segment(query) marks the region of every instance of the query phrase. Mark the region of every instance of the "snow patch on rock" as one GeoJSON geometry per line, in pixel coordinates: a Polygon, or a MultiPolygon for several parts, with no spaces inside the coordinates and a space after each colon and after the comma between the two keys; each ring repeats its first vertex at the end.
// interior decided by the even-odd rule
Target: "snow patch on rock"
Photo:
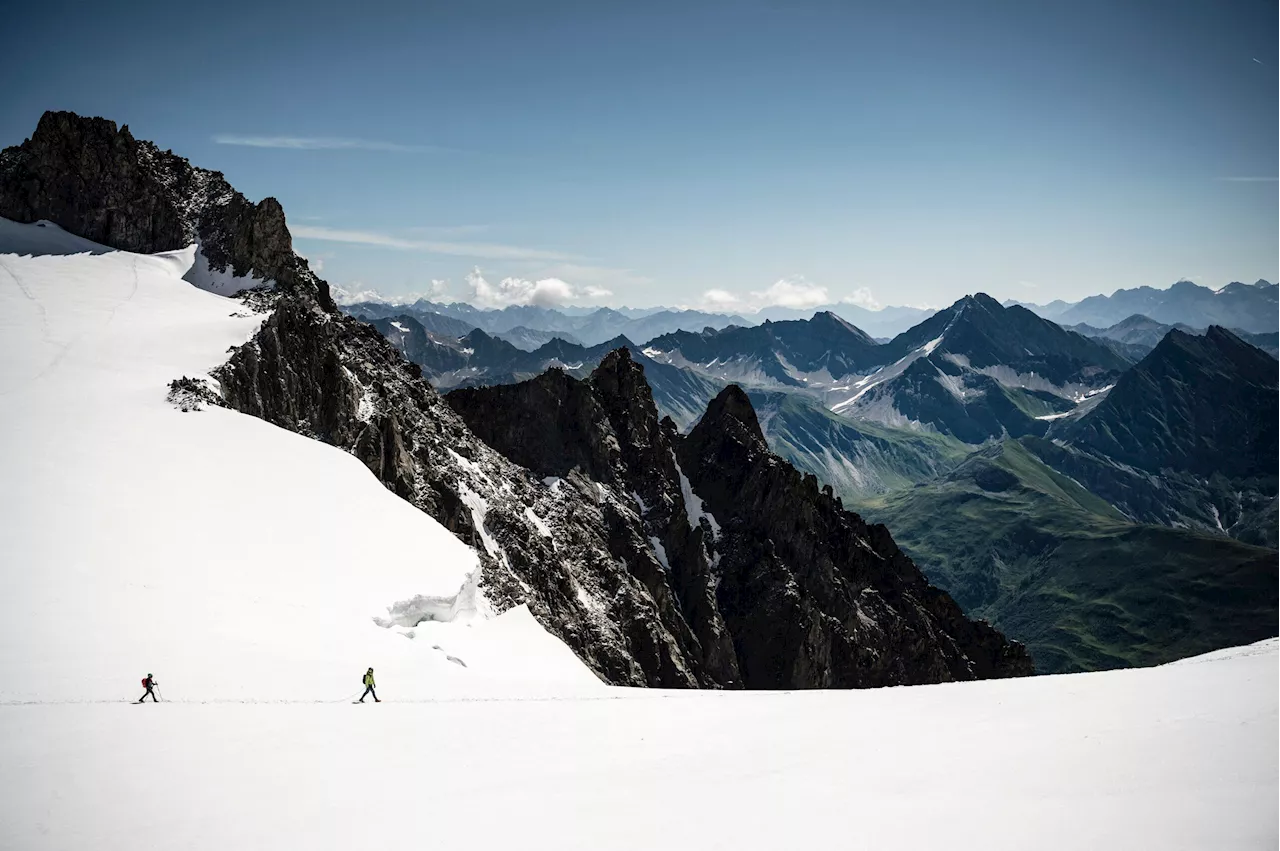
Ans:
{"type": "Polygon", "coordinates": [[[275,289],[275,281],[265,280],[253,275],[236,276],[230,266],[220,271],[213,268],[197,242],[192,267],[182,276],[185,280],[200,289],[220,295],[231,296],[243,290],[263,288],[275,289]]]}

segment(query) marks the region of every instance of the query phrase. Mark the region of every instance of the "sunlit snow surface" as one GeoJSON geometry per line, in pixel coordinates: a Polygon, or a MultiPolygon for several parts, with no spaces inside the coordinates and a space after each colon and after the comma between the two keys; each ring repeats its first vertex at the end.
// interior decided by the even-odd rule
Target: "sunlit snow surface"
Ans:
{"type": "Polygon", "coordinates": [[[191,254],[0,258],[0,567],[0,849],[158,849],[342,849],[371,846],[485,849],[1011,849],[1254,849],[1277,844],[1277,648],[1275,640],[1146,670],[868,691],[769,693],[666,692],[604,688],[522,609],[488,621],[483,599],[466,598],[476,556],[431,520],[382,488],[355,458],[225,409],[181,413],[163,399],[170,378],[203,375],[261,322],[239,305],[178,281],[191,254]],[[376,666],[382,705],[350,705],[367,666],[376,666]],[[160,679],[163,704],[129,705],[148,671],[160,679]],[[382,628],[415,611],[454,620],[382,628]]]}
{"type": "Polygon", "coordinates": [[[0,847],[27,849],[346,849],[367,844],[476,849],[970,849],[974,851],[1275,848],[1277,839],[1277,648],[1271,643],[1200,662],[1110,673],[849,692],[741,693],[618,692],[560,700],[402,702],[388,681],[382,705],[111,704],[0,707],[0,847]]]}
{"type": "MultiPolygon", "coordinates": [[[[192,264],[194,249],[160,255],[0,256],[0,547],[4,557],[0,617],[0,702],[137,698],[140,677],[153,672],[170,700],[333,700],[358,690],[362,673],[372,664],[380,684],[402,697],[600,689],[601,684],[564,645],[544,632],[523,609],[486,621],[484,600],[456,600],[458,593],[473,594],[477,556],[439,524],[385,489],[354,456],[217,406],[183,414],[165,399],[171,379],[203,376],[252,335],[263,319],[237,302],[198,289],[179,278],[192,264]],[[396,604],[434,614],[460,612],[459,621],[381,627],[396,604]]],[[[0,221],[0,241],[32,252],[46,238],[54,251],[76,239],[61,231],[0,221]]]]}

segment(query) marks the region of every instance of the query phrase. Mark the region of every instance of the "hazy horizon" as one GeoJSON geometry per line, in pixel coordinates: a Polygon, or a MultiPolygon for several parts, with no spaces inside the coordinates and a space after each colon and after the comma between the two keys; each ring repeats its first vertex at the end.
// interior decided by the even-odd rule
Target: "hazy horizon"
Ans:
{"type": "MultiPolygon", "coordinates": [[[[848,298],[798,308],[785,305],[763,305],[751,310],[726,310],[689,305],[669,304],[638,304],[619,301],[608,301],[595,304],[565,303],[523,303],[498,306],[484,306],[466,298],[456,298],[448,295],[433,297],[428,293],[411,293],[391,296],[372,289],[353,292],[330,282],[334,297],[340,304],[347,305],[362,302],[378,302],[390,305],[408,305],[421,300],[443,305],[464,304],[484,310],[499,310],[508,307],[542,307],[554,309],[673,310],[694,310],[731,315],[753,316],[775,307],[782,307],[803,312],[843,305],[852,306],[875,313],[897,308],[939,311],[966,297],[985,292],[981,290],[960,294],[950,301],[943,304],[920,305],[898,304],[881,304],[871,307],[848,298]]],[[[1274,285],[1276,281],[1260,278],[1253,281],[1229,281],[1218,284],[1200,283],[1198,285],[1216,292],[1233,283],[1274,285]]],[[[1060,299],[1035,300],[1030,298],[1018,299],[997,299],[1003,303],[1015,302],[1022,304],[1048,305],[1060,299]]],[[[1120,289],[1136,289],[1146,286],[1156,290],[1168,290],[1180,282],[1198,283],[1187,279],[1181,279],[1164,286],[1139,285],[1120,289]]],[[[1113,297],[1119,290],[1095,293],[1076,299],[1063,300],[1072,303],[1095,296],[1113,297]]]]}

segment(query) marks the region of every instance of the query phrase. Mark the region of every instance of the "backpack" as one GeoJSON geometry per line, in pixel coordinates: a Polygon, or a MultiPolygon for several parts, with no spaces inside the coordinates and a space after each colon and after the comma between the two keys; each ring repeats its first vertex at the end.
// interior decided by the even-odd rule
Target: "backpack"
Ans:
{"type": "Polygon", "coordinates": [[[142,686],[145,687],[149,687],[149,682],[148,678],[143,678],[141,681],[142,686]]]}

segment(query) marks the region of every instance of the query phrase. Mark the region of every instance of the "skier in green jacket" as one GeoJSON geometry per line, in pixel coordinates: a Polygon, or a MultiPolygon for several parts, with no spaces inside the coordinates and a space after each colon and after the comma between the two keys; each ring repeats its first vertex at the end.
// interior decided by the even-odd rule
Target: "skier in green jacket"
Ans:
{"type": "Polygon", "coordinates": [[[372,694],[376,703],[381,701],[376,697],[374,674],[374,670],[371,666],[365,674],[363,678],[363,683],[366,687],[365,691],[362,695],[358,702],[364,702],[365,697],[372,694]]]}

